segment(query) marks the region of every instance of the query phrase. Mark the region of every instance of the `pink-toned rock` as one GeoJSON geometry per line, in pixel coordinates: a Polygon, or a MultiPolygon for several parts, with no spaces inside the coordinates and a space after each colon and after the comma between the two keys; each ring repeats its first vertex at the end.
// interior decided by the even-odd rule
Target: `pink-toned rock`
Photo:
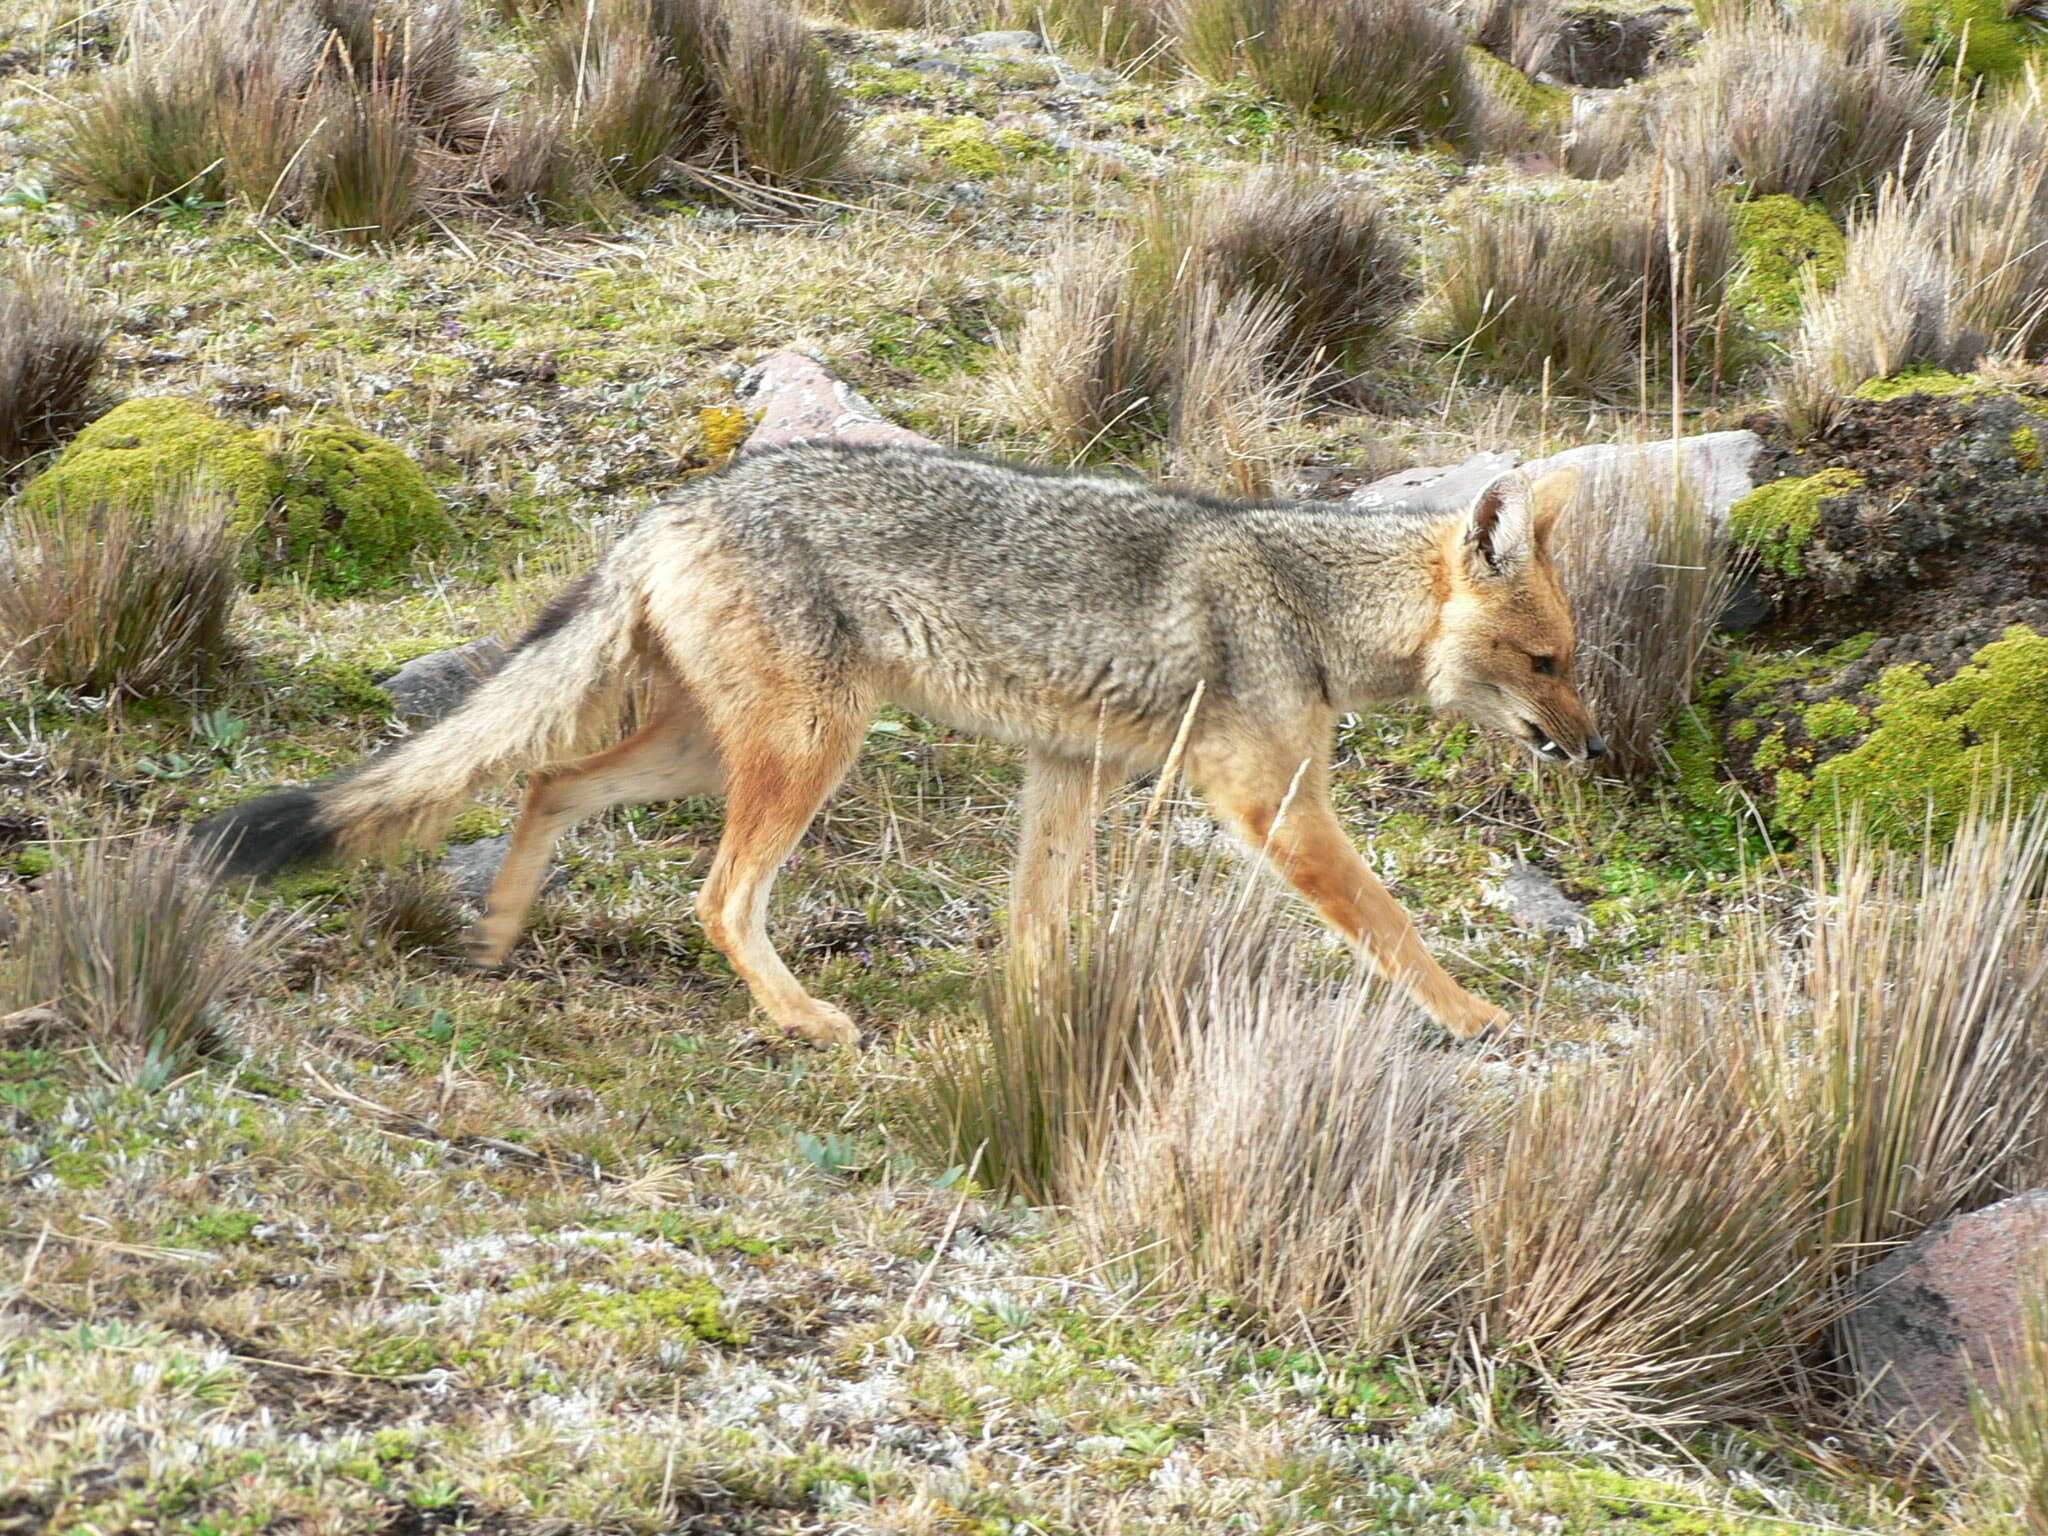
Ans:
{"type": "Polygon", "coordinates": [[[1969,1446],[1975,1439],[1968,1403],[1972,1384],[1988,1389],[1997,1365],[2012,1359],[2021,1342],[2029,1297],[2048,1275],[2048,1189],[2034,1189],[1937,1225],[1864,1272],[1851,1285],[1858,1300],[1843,1324],[1849,1355],[1868,1410],[1878,1421],[1927,1450],[1969,1446]]]}
{"type": "Polygon", "coordinates": [[[865,398],[807,354],[786,349],[762,359],[741,380],[736,390],[743,404],[761,415],[740,452],[804,441],[824,441],[931,449],[941,446],[929,438],[889,422],[865,398]]]}

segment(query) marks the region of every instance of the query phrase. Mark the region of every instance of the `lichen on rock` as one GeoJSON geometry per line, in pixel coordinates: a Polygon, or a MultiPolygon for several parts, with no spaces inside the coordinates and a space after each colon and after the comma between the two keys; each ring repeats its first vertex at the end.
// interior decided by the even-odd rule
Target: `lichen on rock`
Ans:
{"type": "Polygon", "coordinates": [[[145,507],[172,488],[202,482],[225,491],[251,582],[296,574],[318,593],[341,595],[377,588],[448,546],[454,527],[417,466],[396,445],[352,425],[324,421],[260,428],[243,427],[190,400],[147,396],[126,402],[89,427],[21,494],[24,505],[103,504],[145,507]]]}

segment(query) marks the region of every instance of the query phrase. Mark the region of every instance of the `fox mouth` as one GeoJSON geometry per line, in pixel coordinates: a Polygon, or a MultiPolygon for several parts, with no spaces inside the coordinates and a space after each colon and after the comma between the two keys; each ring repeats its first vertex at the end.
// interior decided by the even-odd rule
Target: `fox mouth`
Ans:
{"type": "Polygon", "coordinates": [[[1525,720],[1522,724],[1522,737],[1535,754],[1548,762],[1568,762],[1573,760],[1573,755],[1536,724],[1525,720]]]}

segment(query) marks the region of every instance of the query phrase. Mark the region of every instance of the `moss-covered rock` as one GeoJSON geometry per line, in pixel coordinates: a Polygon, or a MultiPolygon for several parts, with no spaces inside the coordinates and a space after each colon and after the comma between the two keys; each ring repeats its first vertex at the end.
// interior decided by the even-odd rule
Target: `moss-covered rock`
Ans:
{"type": "Polygon", "coordinates": [[[1854,469],[1836,467],[1807,476],[1785,478],[1761,485],[1735,503],[1730,510],[1730,531],[1737,543],[1752,553],[1761,567],[1782,576],[1796,578],[1805,575],[1805,553],[1821,523],[1823,507],[1828,500],[1846,496],[1861,487],[1864,477],[1854,469]]]}
{"type": "Polygon", "coordinates": [[[1742,264],[1732,291],[1737,302],[1764,324],[1783,326],[1797,319],[1810,281],[1823,293],[1839,279],[1846,254],[1843,232],[1825,210],[1787,195],[1773,195],[1738,204],[1733,212],[1742,264]]]}
{"type": "Polygon", "coordinates": [[[265,430],[262,443],[283,474],[283,495],[261,528],[265,569],[300,573],[318,590],[341,594],[375,588],[446,548],[454,528],[418,466],[394,444],[349,424],[317,422],[294,428],[265,430]]]}
{"type": "Polygon", "coordinates": [[[50,507],[67,502],[79,504],[145,505],[167,490],[205,481],[228,494],[237,533],[246,536],[258,529],[285,492],[284,477],[256,431],[239,426],[187,399],[147,396],[125,402],[82,431],[51,466],[24,489],[20,500],[27,506],[50,507]]]}
{"type": "Polygon", "coordinates": [[[2011,79],[2023,72],[2029,61],[2048,57],[2048,29],[2004,0],[1907,0],[1901,19],[1906,39],[1922,56],[1937,61],[1942,75],[1970,81],[2011,79]]]}
{"type": "Polygon", "coordinates": [[[1528,126],[1534,139],[1561,132],[1571,124],[1572,94],[1562,87],[1543,84],[1484,48],[1474,45],[1466,47],[1466,57],[1475,81],[1498,103],[1508,108],[1528,126]]]}
{"type": "Polygon", "coordinates": [[[203,481],[227,493],[251,581],[295,573],[321,593],[344,594],[381,586],[447,546],[454,531],[445,511],[417,466],[395,445],[353,426],[329,421],[259,429],[240,426],[189,400],[153,396],[125,402],[81,433],[52,466],[23,490],[24,504],[48,506],[69,502],[147,505],[169,488],[203,481]]]}
{"type": "Polygon", "coordinates": [[[1932,683],[1923,665],[1890,668],[1877,682],[1873,727],[1858,745],[1819,764],[1810,774],[1788,769],[1777,778],[1777,820],[1785,828],[1830,845],[1839,829],[1838,812],[1854,810],[1871,832],[1886,841],[1910,847],[1931,834],[1938,843],[1950,836],[1972,798],[2009,782],[2022,801],[2048,793],[2048,635],[2016,625],[1945,682],[1932,683]]]}

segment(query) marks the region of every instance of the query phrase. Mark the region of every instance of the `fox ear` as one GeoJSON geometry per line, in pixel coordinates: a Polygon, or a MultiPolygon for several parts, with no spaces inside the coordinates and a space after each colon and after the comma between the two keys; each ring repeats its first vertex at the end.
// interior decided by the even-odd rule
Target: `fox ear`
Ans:
{"type": "Polygon", "coordinates": [[[1583,473],[1577,466],[1565,466],[1546,474],[1536,481],[1530,490],[1535,534],[1539,547],[1548,548],[1557,523],[1574,502],[1583,482],[1583,473]]]}
{"type": "Polygon", "coordinates": [[[1531,489],[1525,478],[1517,474],[1503,475],[1479,495],[1467,513],[1462,541],[1468,576],[1476,583],[1509,580],[1518,575],[1534,554],[1536,533],[1531,489]]]}

